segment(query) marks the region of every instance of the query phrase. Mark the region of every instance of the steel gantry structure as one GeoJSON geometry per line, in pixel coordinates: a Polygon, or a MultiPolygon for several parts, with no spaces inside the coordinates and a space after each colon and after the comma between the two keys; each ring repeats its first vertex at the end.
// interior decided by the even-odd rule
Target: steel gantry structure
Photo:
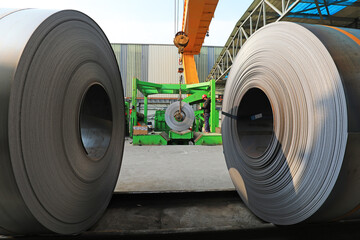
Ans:
{"type": "Polygon", "coordinates": [[[206,80],[207,81],[215,78],[218,90],[225,86],[227,76],[231,68],[233,61],[240,49],[249,37],[262,27],[270,23],[280,21],[286,21],[316,24],[322,24],[343,27],[360,28],[360,0],[255,0],[236,24],[221,53],[210,72],[206,80]]]}
{"type": "Polygon", "coordinates": [[[199,54],[211,21],[214,15],[215,10],[219,0],[184,0],[184,10],[182,26],[182,31],[186,33],[189,38],[189,42],[184,51],[183,59],[184,63],[184,74],[186,84],[195,83],[199,83],[198,75],[194,58],[194,56],[199,54]]]}

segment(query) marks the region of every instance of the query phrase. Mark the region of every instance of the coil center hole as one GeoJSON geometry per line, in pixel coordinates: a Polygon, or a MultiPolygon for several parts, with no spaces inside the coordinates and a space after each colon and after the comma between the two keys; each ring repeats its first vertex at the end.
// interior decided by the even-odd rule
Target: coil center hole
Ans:
{"type": "Polygon", "coordinates": [[[179,110],[174,113],[174,118],[177,122],[181,122],[184,121],[186,115],[185,114],[182,110],[180,114],[180,111],[179,110]]]}
{"type": "Polygon", "coordinates": [[[258,158],[262,156],[267,150],[271,144],[274,132],[273,127],[273,113],[272,109],[271,104],[267,96],[263,91],[258,88],[250,88],[245,94],[241,100],[238,108],[237,119],[237,126],[238,134],[241,146],[244,151],[249,157],[254,158],[258,158]]]}
{"type": "Polygon", "coordinates": [[[87,90],[82,100],[79,117],[80,138],[84,149],[88,157],[94,160],[98,160],[102,158],[105,154],[109,146],[111,138],[113,123],[112,118],[112,114],[111,103],[108,95],[102,85],[98,84],[92,84],[87,90]]]}

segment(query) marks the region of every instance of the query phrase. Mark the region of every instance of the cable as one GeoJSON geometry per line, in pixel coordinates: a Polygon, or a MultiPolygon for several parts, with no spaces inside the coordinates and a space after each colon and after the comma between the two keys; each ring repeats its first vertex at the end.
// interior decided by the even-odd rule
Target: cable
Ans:
{"type": "Polygon", "coordinates": [[[177,25],[176,20],[177,22],[177,18],[176,13],[177,15],[176,5],[176,3],[177,5],[176,0],[174,0],[174,36],[177,32],[177,27],[176,27],[177,25]]]}

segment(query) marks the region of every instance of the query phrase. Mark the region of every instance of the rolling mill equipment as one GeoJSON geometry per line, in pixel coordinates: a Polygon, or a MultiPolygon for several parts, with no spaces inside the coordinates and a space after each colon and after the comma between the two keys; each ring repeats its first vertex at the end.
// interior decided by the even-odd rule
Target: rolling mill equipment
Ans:
{"type": "Polygon", "coordinates": [[[219,112],[216,108],[215,84],[214,80],[200,83],[198,77],[194,56],[200,53],[200,50],[209,26],[218,2],[218,0],[206,0],[190,1],[186,0],[184,3],[184,13],[183,17],[182,30],[176,33],[173,41],[174,45],[178,48],[179,60],[178,72],[179,76],[179,84],[164,84],[144,82],[134,78],[132,84],[132,109],[129,133],[133,138],[133,145],[153,145],[186,144],[193,143],[196,145],[214,145],[222,143],[221,135],[219,125],[219,112]],[[168,106],[165,112],[160,110],[155,113],[154,132],[148,133],[147,123],[148,117],[148,96],[155,94],[178,94],[178,100],[168,106]],[[210,134],[204,134],[201,130],[204,121],[203,110],[194,110],[196,105],[203,102],[202,97],[205,94],[211,98],[211,107],[209,123],[210,127],[210,134]],[[144,114],[139,114],[137,103],[137,94],[138,90],[144,97],[144,114]],[[140,116],[143,123],[141,127],[139,122],[140,116]],[[183,100],[183,94],[188,94],[183,100]]]}
{"type": "MultiPolygon", "coordinates": [[[[161,84],[145,82],[133,78],[131,118],[130,121],[130,136],[132,136],[134,145],[157,145],[180,144],[188,144],[189,141],[193,141],[195,145],[208,145],[221,144],[221,134],[215,132],[219,125],[219,112],[216,108],[215,89],[215,81],[193,84],[161,84]],[[167,128],[162,125],[161,129],[155,127],[155,131],[149,133],[147,126],[139,124],[137,107],[137,93],[138,90],[144,95],[144,104],[143,123],[147,123],[148,115],[148,96],[156,94],[179,94],[179,100],[169,105],[163,115],[167,128]],[[203,115],[202,117],[203,110],[194,110],[191,105],[201,103],[203,94],[209,95],[211,99],[210,126],[211,133],[204,134],[198,130],[202,127],[203,115]],[[188,94],[187,98],[181,99],[181,94],[188,94]]],[[[159,126],[160,117],[155,120],[154,126],[159,126]]]]}

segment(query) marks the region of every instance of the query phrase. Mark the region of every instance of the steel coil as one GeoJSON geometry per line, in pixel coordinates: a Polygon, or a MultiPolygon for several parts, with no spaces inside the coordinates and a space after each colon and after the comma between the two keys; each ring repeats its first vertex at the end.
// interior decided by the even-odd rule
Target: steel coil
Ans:
{"type": "Polygon", "coordinates": [[[187,103],[183,102],[181,102],[181,108],[183,119],[179,121],[175,117],[176,114],[179,113],[180,109],[180,102],[178,101],[169,105],[165,112],[165,121],[168,126],[172,129],[176,131],[183,131],[189,129],[193,124],[195,117],[194,111],[191,106],[187,103]]]}
{"type": "Polygon", "coordinates": [[[279,225],[290,225],[302,222],[323,221],[332,221],[346,217],[357,211],[360,200],[360,146],[360,47],[360,30],[282,22],[268,25],[262,28],[249,38],[241,49],[233,63],[226,85],[224,96],[222,122],[223,145],[227,165],[233,182],[242,199],[256,215],[266,221],[279,225]]]}
{"type": "Polygon", "coordinates": [[[0,30],[2,34],[0,48],[0,155],[0,234],[8,234],[15,235],[53,233],[70,234],[81,232],[93,225],[102,215],[110,200],[117,180],[123,152],[124,136],[124,102],[122,84],[117,62],[109,42],[99,26],[87,16],[79,12],[70,10],[62,11],[30,9],[21,10],[0,10],[0,30]]]}

